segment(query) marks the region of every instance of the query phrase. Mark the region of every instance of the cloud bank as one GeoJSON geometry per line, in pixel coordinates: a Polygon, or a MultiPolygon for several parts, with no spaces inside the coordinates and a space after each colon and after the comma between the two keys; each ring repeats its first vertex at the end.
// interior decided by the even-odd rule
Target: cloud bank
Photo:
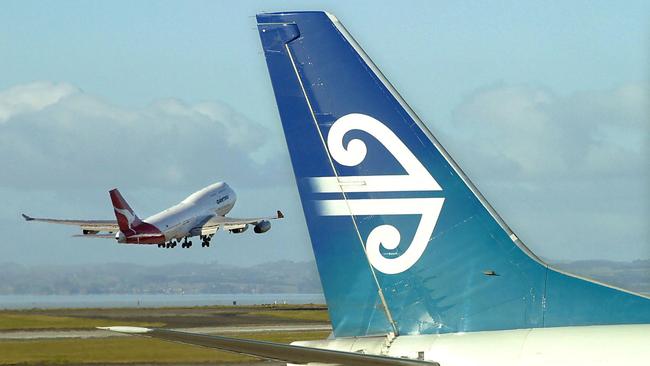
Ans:
{"type": "Polygon", "coordinates": [[[610,90],[594,92],[583,92],[568,96],[559,96],[541,87],[525,86],[498,86],[479,90],[464,101],[455,111],[453,121],[464,136],[472,136],[478,143],[473,150],[477,153],[498,159],[512,168],[524,179],[555,179],[559,174],[568,173],[582,177],[599,175],[614,176],[638,174],[646,169],[647,164],[648,114],[648,87],[644,84],[628,84],[610,90]]]}
{"type": "MultiPolygon", "coordinates": [[[[239,263],[253,263],[268,258],[311,259],[306,230],[279,126],[274,129],[252,122],[222,102],[187,103],[176,99],[158,100],[142,108],[115,106],[72,85],[40,82],[18,85],[0,92],[0,193],[5,203],[0,211],[0,227],[8,236],[0,255],[24,263],[55,260],[65,262],[124,260],[126,254],[132,261],[201,261],[203,255],[198,250],[167,254],[98,243],[70,245],[67,228],[20,226],[19,211],[52,216],[110,218],[110,208],[104,191],[115,186],[122,188],[139,212],[154,213],[194,190],[219,179],[228,181],[242,196],[233,215],[248,216],[280,208],[288,214],[286,222],[277,225],[261,247],[258,238],[247,236],[228,236],[218,254],[239,263]],[[34,251],[25,253],[23,237],[34,251]]],[[[650,235],[647,223],[650,216],[648,88],[644,83],[630,83],[606,90],[559,95],[544,87],[527,85],[492,85],[469,94],[454,110],[449,123],[432,126],[457,161],[528,246],[539,255],[553,259],[582,259],[605,258],[619,261],[650,257],[650,235]]]]}
{"type": "Polygon", "coordinates": [[[607,90],[582,92],[566,96],[558,95],[543,87],[526,85],[497,85],[481,89],[468,96],[454,111],[451,128],[444,134],[455,157],[497,208],[524,238],[533,238],[528,244],[540,254],[557,258],[562,253],[570,258],[600,258],[625,259],[650,257],[650,235],[647,224],[650,213],[650,194],[648,154],[650,95],[646,83],[630,83],[607,90]]]}
{"type": "Polygon", "coordinates": [[[72,85],[63,83],[37,82],[15,86],[0,92],[0,165],[4,171],[1,186],[22,189],[72,189],[87,186],[118,186],[162,188],[208,184],[218,180],[235,180],[241,186],[256,181],[273,182],[279,173],[277,163],[267,157],[278,148],[272,139],[277,137],[266,128],[251,121],[224,104],[215,101],[189,104],[176,99],[158,100],[143,108],[131,108],[115,106],[72,85]]]}

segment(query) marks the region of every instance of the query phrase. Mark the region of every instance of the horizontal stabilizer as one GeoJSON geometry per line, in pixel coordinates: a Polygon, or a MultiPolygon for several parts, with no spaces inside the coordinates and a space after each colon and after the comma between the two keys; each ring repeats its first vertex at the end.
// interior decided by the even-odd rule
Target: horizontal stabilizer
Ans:
{"type": "Polygon", "coordinates": [[[74,234],[76,235],[72,235],[72,237],[89,238],[108,239],[115,239],[115,234],[74,234]]]}
{"type": "Polygon", "coordinates": [[[295,364],[305,364],[313,362],[354,366],[439,366],[439,363],[403,358],[399,358],[359,353],[337,351],[324,349],[253,340],[241,339],[219,336],[198,334],[161,329],[155,329],[132,327],[118,326],[114,327],[101,327],[101,329],[130,334],[139,335],[176,342],[195,345],[282,361],[295,364]]]}

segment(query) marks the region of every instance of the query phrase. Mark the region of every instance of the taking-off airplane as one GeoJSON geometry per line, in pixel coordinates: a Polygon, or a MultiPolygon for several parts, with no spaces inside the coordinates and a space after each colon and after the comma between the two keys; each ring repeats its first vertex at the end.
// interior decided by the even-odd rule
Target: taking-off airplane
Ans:
{"type": "Polygon", "coordinates": [[[117,189],[109,190],[116,220],[75,220],[40,218],[31,217],[23,214],[25,220],[77,226],[82,230],[82,234],[75,236],[95,238],[114,238],[118,243],[131,244],[156,244],[160,247],[167,248],[174,248],[178,243],[184,248],[191,248],[192,242],[187,239],[198,235],[202,242],[202,247],[209,247],[211,239],[219,229],[227,230],[232,233],[242,233],[252,226],[255,233],[264,233],[271,229],[270,220],[279,219],[284,217],[281,211],[277,211],[276,216],[270,217],[246,218],[233,218],[225,216],[233,209],[237,198],[235,193],[229,185],[223,182],[217,182],[202,189],[192,194],[179,203],[143,220],[138,217],[117,189]]]}
{"type": "Polygon", "coordinates": [[[648,297],[560,271],[548,265],[528,249],[492,207],[336,18],[321,11],[258,14],[258,27],[333,328],[333,335],[326,340],[297,342],[290,345],[187,333],[161,329],[111,327],[112,330],[244,353],[295,364],[320,363],[358,366],[381,365],[440,365],[444,366],[511,365],[647,365],[650,359],[650,301],[648,297]]]}

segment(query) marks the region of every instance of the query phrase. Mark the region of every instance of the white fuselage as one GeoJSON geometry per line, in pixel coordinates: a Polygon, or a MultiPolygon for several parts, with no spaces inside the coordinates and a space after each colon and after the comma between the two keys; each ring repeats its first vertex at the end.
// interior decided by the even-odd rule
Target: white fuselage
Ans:
{"type": "Polygon", "coordinates": [[[223,216],[230,212],[234,206],[236,201],[236,194],[225,182],[218,182],[202,189],[192,194],[178,204],[166,209],[143,220],[145,222],[155,226],[163,233],[167,241],[200,235],[200,231],[192,231],[216,216],[223,216]]]}
{"type": "Polygon", "coordinates": [[[639,325],[615,325],[543,328],[428,335],[399,336],[390,341],[387,337],[372,337],[338,338],[326,340],[295,342],[291,344],[351,352],[360,352],[370,354],[381,354],[400,358],[405,357],[437,362],[442,366],[543,366],[611,365],[640,366],[650,364],[650,323],[639,325]]]}

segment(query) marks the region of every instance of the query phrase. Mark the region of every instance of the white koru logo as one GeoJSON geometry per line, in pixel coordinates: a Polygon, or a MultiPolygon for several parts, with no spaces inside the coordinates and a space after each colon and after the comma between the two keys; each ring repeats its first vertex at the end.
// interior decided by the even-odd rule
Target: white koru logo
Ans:
{"type": "MultiPolygon", "coordinates": [[[[352,139],[344,148],[342,139],[346,133],[352,130],[364,131],[378,140],[396,159],[406,171],[407,175],[384,175],[362,176],[317,177],[309,178],[313,191],[319,193],[370,192],[441,191],[441,187],[422,164],[396,135],[381,122],[367,115],[354,113],[341,117],[331,126],[327,139],[327,147],[332,158],[338,163],[345,166],[356,166],[363,162],[367,154],[366,144],[361,139],[352,139]]],[[[389,198],[379,199],[316,200],[319,214],[323,216],[378,215],[422,215],[419,224],[411,244],[403,254],[394,258],[387,258],[380,251],[380,245],[389,250],[394,250],[399,246],[401,238],[399,230],[391,225],[381,225],[374,228],[367,237],[365,247],[369,262],[379,271],[388,274],[398,274],[411,268],[424,253],[437,222],[444,202],[444,198],[389,198]]]]}

